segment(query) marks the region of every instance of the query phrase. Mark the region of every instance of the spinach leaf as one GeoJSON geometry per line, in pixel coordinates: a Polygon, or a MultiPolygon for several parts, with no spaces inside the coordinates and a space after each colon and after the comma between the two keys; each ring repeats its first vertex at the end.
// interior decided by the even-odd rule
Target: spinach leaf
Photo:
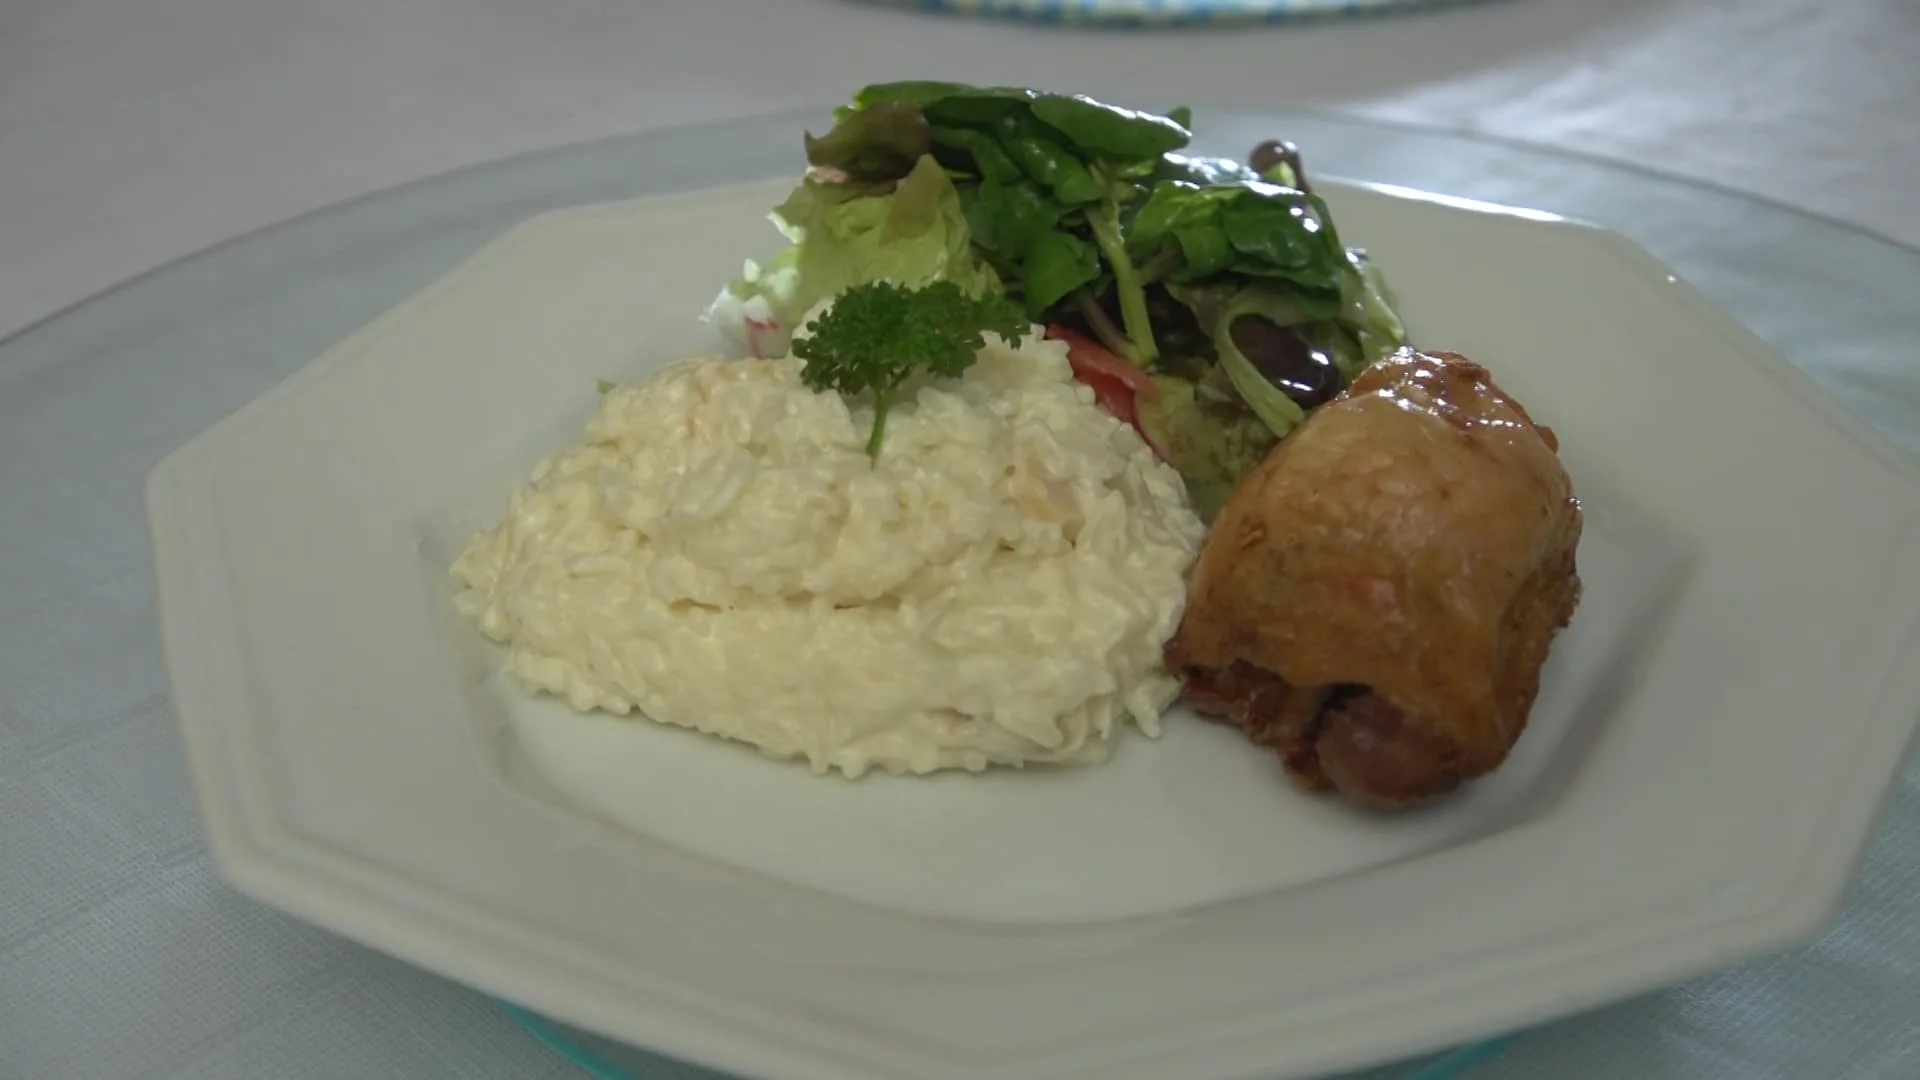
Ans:
{"type": "Polygon", "coordinates": [[[1096,155],[1119,159],[1147,159],[1184,147],[1191,140],[1191,131],[1171,118],[1105,104],[1084,95],[1041,94],[1034,99],[1031,106],[1033,116],[1063,135],[1083,150],[1096,155]]]}
{"type": "Polygon", "coordinates": [[[844,108],[843,112],[857,112],[884,103],[898,102],[922,107],[941,98],[975,89],[965,84],[934,80],[909,80],[867,85],[854,95],[851,105],[844,108]]]}
{"type": "Polygon", "coordinates": [[[1145,282],[1127,249],[1120,223],[1120,210],[1117,199],[1111,196],[1085,210],[1086,223],[1110,269],[1128,343],[1124,356],[1139,367],[1149,367],[1158,359],[1158,352],[1145,292],[1145,282]]]}
{"type": "Polygon", "coordinates": [[[993,123],[993,132],[1000,145],[1028,176],[1045,186],[1063,206],[1081,205],[1099,199],[1105,189],[1093,176],[1086,164],[1050,135],[1045,128],[1023,112],[1005,114],[993,123]]]}
{"type": "Polygon", "coordinates": [[[1005,184],[989,178],[979,185],[977,196],[978,215],[987,235],[976,235],[976,241],[992,249],[999,255],[1014,261],[1027,257],[1042,237],[1052,234],[1061,217],[1060,213],[1033,182],[1021,178],[1005,184]]]}
{"type": "Polygon", "coordinates": [[[906,103],[921,108],[929,120],[936,124],[970,127],[983,127],[1002,114],[1020,108],[1040,95],[1032,89],[1011,87],[982,87],[936,80],[910,80],[869,85],[856,93],[851,104],[845,111],[853,112],[890,102],[906,103]]]}
{"type": "Polygon", "coordinates": [[[857,180],[886,180],[904,177],[932,146],[932,130],[918,108],[905,103],[889,102],[856,112],[837,124],[826,136],[816,137],[809,133],[804,138],[807,160],[812,166],[836,169],[857,180]]]}
{"type": "MultiPolygon", "coordinates": [[[[1256,189],[1238,189],[1242,194],[1228,203],[1222,211],[1221,223],[1235,251],[1255,259],[1257,264],[1287,270],[1297,270],[1320,258],[1330,264],[1320,230],[1319,220],[1304,203],[1282,195],[1248,198],[1256,189]]],[[[1334,286],[1332,269],[1329,265],[1326,286],[1334,286]]]]}
{"type": "Polygon", "coordinates": [[[1137,209],[1129,225],[1128,242],[1130,250],[1138,255],[1151,255],[1170,234],[1176,221],[1193,212],[1190,207],[1192,187],[1176,182],[1167,182],[1153,188],[1144,204],[1137,209]]]}
{"type": "Polygon", "coordinates": [[[1292,285],[1303,292],[1331,296],[1338,296],[1339,276],[1337,272],[1330,272],[1325,264],[1312,264],[1299,268],[1279,267],[1256,258],[1240,256],[1228,268],[1232,273],[1262,279],[1275,284],[1284,283],[1292,285]]]}
{"type": "Polygon", "coordinates": [[[1154,179],[1181,181],[1203,187],[1230,186],[1261,182],[1263,178],[1253,170],[1229,158],[1195,157],[1169,153],[1153,162],[1152,175],[1154,179]]]}
{"type": "Polygon", "coordinates": [[[1227,280],[1206,286],[1168,285],[1167,290],[1171,296],[1189,309],[1211,337],[1226,322],[1244,315],[1259,315],[1279,326],[1293,326],[1320,320],[1332,320],[1340,314],[1340,302],[1336,297],[1325,295],[1309,295],[1286,291],[1264,282],[1241,280],[1227,280]]]}
{"type": "Polygon", "coordinates": [[[1215,276],[1231,268],[1235,261],[1235,254],[1226,230],[1220,226],[1219,215],[1215,214],[1206,219],[1175,224],[1171,235],[1176,243],[1182,263],[1171,273],[1177,280],[1187,282],[1204,280],[1215,276]]]}
{"type": "Polygon", "coordinates": [[[1023,288],[1027,314],[1036,320],[1066,296],[1095,280],[1100,274],[1100,257],[1094,246],[1081,238],[1065,232],[1053,231],[1044,235],[1028,252],[1025,266],[1023,288]]]}
{"type": "Polygon", "coordinates": [[[1038,95],[1035,91],[1017,88],[965,88],[927,102],[923,106],[928,119],[935,124],[978,128],[988,126],[1004,115],[1022,110],[1038,95]]]}
{"type": "Polygon", "coordinates": [[[956,170],[956,162],[964,158],[964,163],[957,165],[957,171],[970,172],[981,179],[1009,183],[1020,181],[1024,176],[1023,171],[991,135],[980,130],[941,127],[932,129],[931,136],[937,157],[952,170],[956,170]]]}
{"type": "Polygon", "coordinates": [[[1311,291],[1335,292],[1341,287],[1342,273],[1348,269],[1345,254],[1323,230],[1324,217],[1312,198],[1290,190],[1262,184],[1208,187],[1177,180],[1160,181],[1133,219],[1127,245],[1136,259],[1155,268],[1155,278],[1184,284],[1206,280],[1224,272],[1291,282],[1311,291]],[[1178,259],[1169,262],[1169,251],[1178,252],[1178,259]]]}
{"type": "Polygon", "coordinates": [[[1233,244],[1225,216],[1228,207],[1240,199],[1243,189],[1235,187],[1196,187],[1183,181],[1172,181],[1159,184],[1134,219],[1128,245],[1138,259],[1156,269],[1155,277],[1182,283],[1200,282],[1232,268],[1243,258],[1233,244]]]}

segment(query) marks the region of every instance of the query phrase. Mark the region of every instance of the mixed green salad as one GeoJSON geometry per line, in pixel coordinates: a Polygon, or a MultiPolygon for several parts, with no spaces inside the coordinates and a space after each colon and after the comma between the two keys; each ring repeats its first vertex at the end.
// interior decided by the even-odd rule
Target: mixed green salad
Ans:
{"type": "Polygon", "coordinates": [[[1067,346],[1076,376],[1183,474],[1196,507],[1209,518],[1239,479],[1311,409],[1335,396],[1360,370],[1404,344],[1406,335],[1378,273],[1362,252],[1342,245],[1325,202],[1312,190],[1291,144],[1263,143],[1246,162],[1182,154],[1191,139],[1187,109],[1159,115],[1032,89],[917,81],[868,86],[837,112],[832,130],[804,138],[809,168],[801,184],[771,217],[793,245],[763,267],[751,264],[720,298],[744,313],[755,353],[781,355],[810,308],[855,286],[884,281],[908,288],[946,281],[971,297],[1007,299],[1067,346]]]}

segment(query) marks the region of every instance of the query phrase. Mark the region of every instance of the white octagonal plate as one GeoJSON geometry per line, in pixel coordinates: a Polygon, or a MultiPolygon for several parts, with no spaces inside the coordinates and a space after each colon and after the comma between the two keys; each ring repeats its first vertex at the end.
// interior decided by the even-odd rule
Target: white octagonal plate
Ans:
{"type": "Polygon", "coordinates": [[[236,886],[313,921],[570,1022],[740,1073],[805,1078],[1286,1078],[1401,1055],[1541,1019],[1688,975],[1812,933],[1833,913],[1920,707],[1920,482],[1910,464],[1626,239],[1553,217],[1382,188],[1328,187],[1343,234],[1382,262],[1418,342],[1473,355],[1557,432],[1590,518],[1580,557],[1588,595],[1553,659],[1532,728],[1503,772],[1433,813],[1374,819],[1293,792],[1270,759],[1224,729],[1173,715],[1164,740],[1129,739],[1107,768],[843,782],[645,721],[576,717],[498,677],[499,656],[452,612],[446,566],[535,460],[575,435],[601,377],[635,377],[665,358],[718,346],[696,315],[721,282],[778,242],[761,215],[785,194],[785,181],[566,210],[532,220],[155,468],[149,508],[169,669],[213,855],[236,886]]]}

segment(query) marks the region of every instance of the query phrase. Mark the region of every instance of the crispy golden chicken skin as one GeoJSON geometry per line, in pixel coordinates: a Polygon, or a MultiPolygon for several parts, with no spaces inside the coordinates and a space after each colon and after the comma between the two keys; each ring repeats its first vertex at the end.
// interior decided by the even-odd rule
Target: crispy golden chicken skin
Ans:
{"type": "Polygon", "coordinates": [[[1257,743],[1278,751],[1294,779],[1309,790],[1333,789],[1361,805],[1391,809],[1425,801],[1499,767],[1525,728],[1553,636],[1569,622],[1580,593],[1575,558],[1583,517],[1552,433],[1497,387],[1484,368],[1456,354],[1403,351],[1363,372],[1342,395],[1315,412],[1240,482],[1215,523],[1195,568],[1183,621],[1167,648],[1167,659],[1195,708],[1231,720],[1257,743]]]}

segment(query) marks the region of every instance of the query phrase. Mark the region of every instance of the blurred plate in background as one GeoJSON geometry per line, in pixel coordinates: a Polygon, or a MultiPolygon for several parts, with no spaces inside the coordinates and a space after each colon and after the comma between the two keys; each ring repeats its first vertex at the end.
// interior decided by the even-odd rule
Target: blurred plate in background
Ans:
{"type": "Polygon", "coordinates": [[[1329,19],[1474,3],[1481,0],[876,0],[895,6],[959,14],[1019,18],[1048,22],[1151,26],[1185,24],[1214,24],[1329,19]]]}

